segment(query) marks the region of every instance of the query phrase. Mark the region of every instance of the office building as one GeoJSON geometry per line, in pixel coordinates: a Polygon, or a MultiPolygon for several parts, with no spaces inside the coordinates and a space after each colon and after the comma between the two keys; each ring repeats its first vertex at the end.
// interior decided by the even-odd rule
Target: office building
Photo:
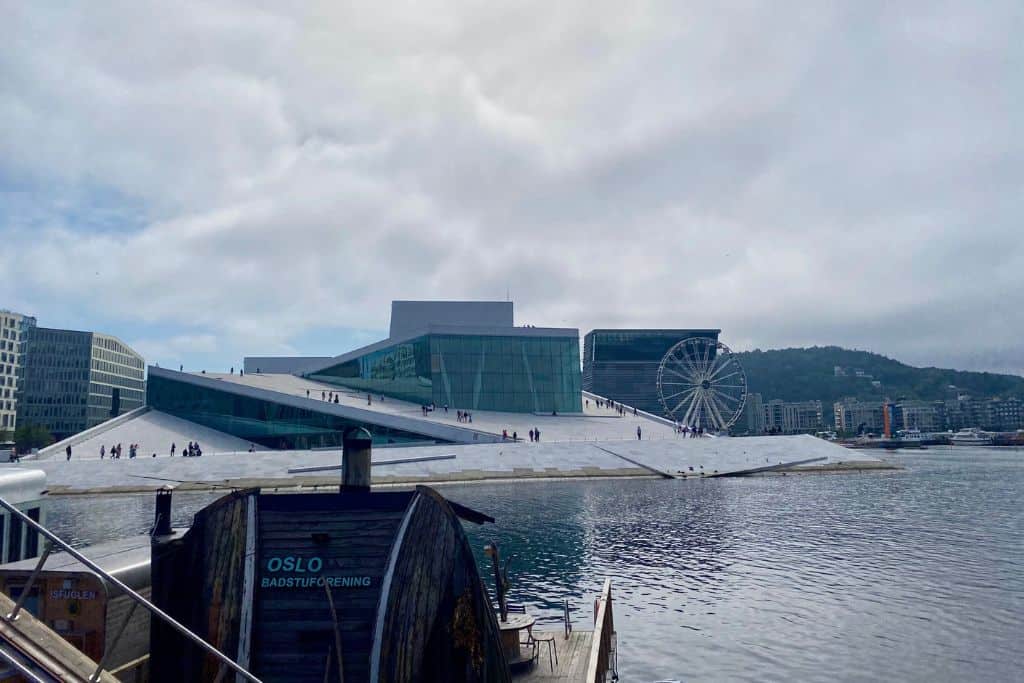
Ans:
{"type": "Polygon", "coordinates": [[[731,430],[733,433],[753,435],[759,435],[765,433],[765,409],[761,393],[748,393],[744,407],[740,417],[736,425],[731,430]]]}
{"type": "Polygon", "coordinates": [[[833,407],[834,411],[835,429],[839,432],[847,434],[880,433],[884,426],[883,407],[881,402],[862,402],[855,398],[848,398],[834,403],[833,407]]]}
{"type": "Polygon", "coordinates": [[[27,337],[23,354],[23,379],[19,390],[18,423],[44,426],[59,440],[145,405],[145,367],[143,358],[122,341],[112,336],[93,332],[33,327],[27,337]]]}
{"type": "Polygon", "coordinates": [[[997,399],[989,401],[990,417],[994,429],[1005,431],[1013,431],[1024,428],[1024,407],[1021,400],[1015,398],[997,399]]]}
{"type": "Polygon", "coordinates": [[[901,401],[895,404],[894,414],[895,420],[894,429],[916,429],[926,433],[942,431],[944,427],[934,402],[926,401],[901,401]]]}
{"type": "Polygon", "coordinates": [[[824,427],[821,401],[785,402],[778,399],[774,399],[764,403],[765,426],[767,430],[788,434],[819,432],[824,427]]]}
{"type": "Polygon", "coordinates": [[[703,337],[718,341],[719,329],[595,329],[587,334],[584,339],[583,390],[620,402],[657,415],[664,415],[664,409],[659,399],[657,387],[657,370],[666,353],[678,342],[691,337],[703,337]]]}
{"type": "Polygon", "coordinates": [[[0,310],[0,432],[13,432],[17,425],[18,403],[18,390],[20,385],[22,372],[22,361],[25,340],[30,330],[35,326],[36,322],[32,317],[6,310],[0,310]]]}

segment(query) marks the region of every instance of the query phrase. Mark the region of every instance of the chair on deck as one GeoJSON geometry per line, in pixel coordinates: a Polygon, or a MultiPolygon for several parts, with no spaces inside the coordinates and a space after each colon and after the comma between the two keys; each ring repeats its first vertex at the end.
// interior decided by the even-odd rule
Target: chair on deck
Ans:
{"type": "MultiPolygon", "coordinates": [[[[539,636],[532,633],[532,626],[526,629],[526,640],[521,640],[519,645],[532,648],[532,659],[535,661],[539,659],[539,645],[543,643],[548,645],[549,655],[549,665],[554,672],[554,663],[558,662],[557,653],[557,648],[555,642],[555,637],[553,633],[546,633],[539,636]]],[[[510,613],[526,614],[526,605],[508,604],[506,609],[510,613]]]]}

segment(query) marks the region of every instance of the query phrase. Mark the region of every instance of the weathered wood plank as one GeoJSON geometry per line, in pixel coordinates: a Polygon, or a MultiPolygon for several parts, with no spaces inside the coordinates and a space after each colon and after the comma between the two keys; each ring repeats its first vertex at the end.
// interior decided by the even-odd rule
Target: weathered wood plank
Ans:
{"type": "MultiPolygon", "coordinates": [[[[222,652],[237,653],[244,580],[244,564],[248,498],[258,496],[256,489],[232,493],[219,499],[196,514],[192,528],[181,538],[154,547],[152,559],[153,602],[222,652]]],[[[158,620],[153,620],[150,630],[150,672],[153,681],[212,680],[221,665],[158,620]]]]}
{"type": "Polygon", "coordinates": [[[505,682],[509,680],[496,622],[477,570],[473,554],[461,525],[444,499],[432,489],[418,487],[417,503],[410,518],[394,570],[383,625],[387,638],[381,644],[379,682],[396,683],[413,680],[505,682]]]}
{"type": "Polygon", "coordinates": [[[294,503],[305,507],[301,510],[288,510],[288,499],[275,497],[275,510],[263,512],[260,521],[261,560],[258,570],[255,638],[257,645],[257,673],[266,680],[323,681],[327,652],[334,644],[334,622],[325,589],[321,586],[264,586],[263,579],[316,579],[318,574],[309,572],[310,562],[314,557],[320,565],[319,574],[330,578],[367,577],[369,585],[336,586],[331,589],[341,638],[345,680],[367,680],[373,627],[385,565],[397,529],[410,496],[388,498],[393,504],[401,504],[400,509],[361,508],[350,501],[378,503],[373,496],[339,496],[325,495],[296,497],[294,503]],[[281,559],[303,558],[305,568],[303,572],[286,571],[280,566],[281,559]],[[271,558],[277,558],[278,565],[269,565],[271,558]],[[320,502],[324,509],[312,509],[320,502]]]}
{"type": "Polygon", "coordinates": [[[554,671],[550,669],[546,645],[541,645],[540,656],[532,669],[517,674],[513,679],[514,683],[584,683],[586,674],[586,665],[593,633],[586,631],[574,631],[567,640],[559,632],[556,636],[556,643],[558,658],[554,671]]]}

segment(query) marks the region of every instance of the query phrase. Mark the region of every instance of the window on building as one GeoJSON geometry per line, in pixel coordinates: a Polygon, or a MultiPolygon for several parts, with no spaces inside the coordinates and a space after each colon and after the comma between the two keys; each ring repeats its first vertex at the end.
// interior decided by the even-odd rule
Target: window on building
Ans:
{"type": "Polygon", "coordinates": [[[9,536],[8,551],[6,561],[13,562],[22,559],[21,551],[22,539],[22,531],[23,523],[20,518],[11,515],[9,526],[9,536]]]}
{"type": "MultiPolygon", "coordinates": [[[[34,529],[30,527],[26,529],[26,557],[36,557],[39,553],[39,533],[34,529]]],[[[40,519],[40,507],[28,509],[27,514],[32,521],[39,523],[40,519]]]]}

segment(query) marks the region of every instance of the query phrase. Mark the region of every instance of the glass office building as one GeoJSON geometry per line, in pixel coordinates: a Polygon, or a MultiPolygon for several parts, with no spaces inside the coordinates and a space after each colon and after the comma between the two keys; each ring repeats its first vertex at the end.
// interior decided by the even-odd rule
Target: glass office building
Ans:
{"type": "Polygon", "coordinates": [[[584,390],[660,416],[665,411],[659,400],[657,389],[657,369],[663,357],[676,343],[691,337],[703,337],[717,340],[720,330],[714,329],[655,329],[651,330],[635,329],[597,329],[585,335],[582,384],[584,390]]]}
{"type": "Polygon", "coordinates": [[[22,372],[17,403],[19,424],[44,426],[59,440],[145,405],[145,370],[143,358],[126,344],[113,336],[90,332],[35,327],[30,330],[23,347],[22,372]]]}
{"type": "Polygon", "coordinates": [[[438,439],[375,424],[369,424],[321,411],[316,411],[239,393],[242,389],[225,382],[225,391],[164,376],[155,372],[149,376],[147,391],[148,404],[155,409],[175,416],[270,448],[299,450],[327,447],[340,447],[345,431],[354,427],[363,427],[370,431],[376,444],[399,443],[434,443],[438,439]]]}
{"type": "Polygon", "coordinates": [[[448,406],[452,409],[514,412],[573,413],[581,411],[581,378],[578,333],[574,330],[553,330],[534,328],[496,328],[486,333],[472,333],[467,330],[432,331],[410,339],[392,343],[383,343],[306,374],[310,379],[418,403],[448,406]]]}

